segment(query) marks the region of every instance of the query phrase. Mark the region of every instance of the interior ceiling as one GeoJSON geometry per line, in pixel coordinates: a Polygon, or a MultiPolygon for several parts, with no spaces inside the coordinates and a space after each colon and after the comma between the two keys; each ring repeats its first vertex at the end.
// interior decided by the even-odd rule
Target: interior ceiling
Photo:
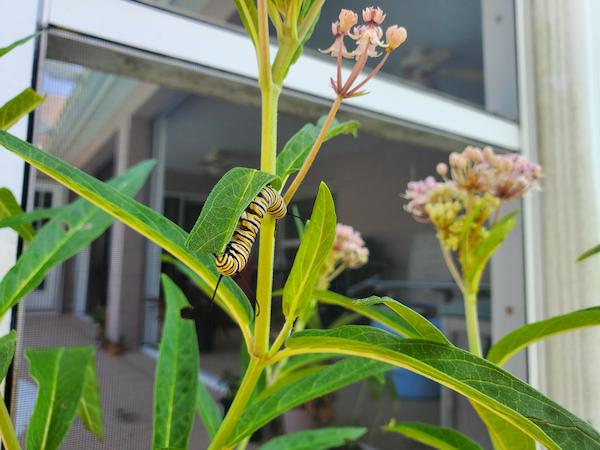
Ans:
{"type": "MultiPolygon", "coordinates": [[[[200,171],[208,165],[231,166],[242,162],[252,166],[257,166],[259,161],[260,135],[260,110],[254,107],[236,104],[215,98],[195,96],[188,96],[175,107],[167,117],[167,146],[168,152],[167,167],[184,171],[200,171]]],[[[280,114],[279,123],[279,142],[285,142],[305,124],[301,119],[285,114],[280,114]]]]}

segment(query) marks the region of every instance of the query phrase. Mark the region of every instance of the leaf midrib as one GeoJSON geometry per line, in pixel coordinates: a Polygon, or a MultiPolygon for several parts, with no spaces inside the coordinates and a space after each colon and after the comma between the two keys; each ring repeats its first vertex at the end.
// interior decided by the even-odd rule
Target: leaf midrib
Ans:
{"type": "MultiPolygon", "coordinates": [[[[39,450],[45,450],[51,423],[54,413],[54,406],[56,402],[56,393],[58,380],[59,362],[62,358],[64,353],[64,348],[60,348],[59,351],[58,357],[54,359],[53,371],[52,376],[52,383],[51,396],[49,404],[48,415],[47,414],[44,430],[42,444],[39,450]]],[[[40,381],[39,389],[41,392],[41,379],[40,381]]]]}
{"type": "Polygon", "coordinates": [[[12,296],[11,296],[9,304],[0,310],[0,316],[3,316],[7,310],[14,306],[14,302],[22,296],[22,292],[26,289],[28,285],[40,271],[40,268],[44,268],[53,258],[68,242],[75,233],[85,229],[84,227],[91,217],[92,217],[100,211],[94,210],[84,217],[86,219],[85,223],[79,223],[75,226],[69,226],[69,230],[63,234],[64,239],[59,240],[60,246],[55,246],[56,251],[46,253],[45,257],[41,259],[41,263],[36,264],[38,270],[30,272],[30,276],[24,278],[20,278],[20,280],[24,280],[20,285],[19,290],[12,296]]]}
{"type": "MultiPolygon", "coordinates": [[[[515,416],[521,417],[523,421],[528,421],[529,419],[494,399],[457,379],[450,376],[432,367],[425,364],[420,360],[387,348],[381,348],[376,351],[370,347],[375,344],[360,343],[351,339],[346,339],[337,337],[334,339],[352,345],[354,349],[349,349],[339,346],[329,348],[318,343],[313,343],[314,336],[310,338],[296,338],[310,341],[303,346],[291,347],[286,352],[286,356],[291,356],[303,354],[308,350],[312,352],[337,353],[353,356],[365,357],[413,371],[418,368],[421,374],[428,374],[435,378],[436,382],[452,389],[459,385],[465,391],[475,395],[469,399],[486,409],[490,408],[481,399],[486,399],[498,408],[491,411],[521,430],[522,423],[515,423],[515,416]],[[362,348],[364,352],[357,351],[362,348]],[[455,382],[446,381],[449,379],[455,382]],[[507,410],[514,414],[509,414],[507,410]]],[[[561,450],[555,443],[537,424],[531,423],[531,427],[535,429],[537,438],[551,449],[561,450]]],[[[444,345],[432,342],[427,342],[432,345],[444,345]]]]}

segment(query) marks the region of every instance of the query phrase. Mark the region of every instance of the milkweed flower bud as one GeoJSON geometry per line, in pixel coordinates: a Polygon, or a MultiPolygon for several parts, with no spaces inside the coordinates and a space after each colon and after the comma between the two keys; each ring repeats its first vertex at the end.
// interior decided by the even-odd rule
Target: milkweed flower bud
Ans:
{"type": "Polygon", "coordinates": [[[339,28],[336,34],[342,34],[344,35],[348,33],[354,25],[355,26],[358,22],[358,15],[354,11],[346,9],[342,9],[339,16],[339,28]]]}
{"type": "Polygon", "coordinates": [[[368,7],[362,11],[363,20],[368,23],[373,23],[378,25],[382,24],[386,17],[386,15],[382,9],[378,7],[368,7]]]}
{"type": "Polygon", "coordinates": [[[369,255],[369,251],[366,247],[360,233],[350,226],[338,223],[336,227],[336,238],[333,245],[332,250],[336,255],[336,259],[349,268],[354,269],[358,268],[364,265],[368,262],[369,255]]]}
{"type": "Polygon", "coordinates": [[[445,179],[448,173],[448,166],[444,163],[439,163],[436,167],[436,171],[441,177],[445,179]]]}
{"type": "Polygon", "coordinates": [[[406,41],[407,37],[407,32],[405,28],[397,25],[391,25],[386,31],[386,48],[388,52],[394,50],[402,45],[406,41]]]}
{"type": "Polygon", "coordinates": [[[402,197],[410,201],[403,208],[412,215],[415,220],[422,223],[429,223],[429,218],[426,209],[426,205],[429,199],[429,195],[439,184],[434,177],[429,176],[423,180],[417,181],[412,181],[408,183],[406,192],[402,197]]]}

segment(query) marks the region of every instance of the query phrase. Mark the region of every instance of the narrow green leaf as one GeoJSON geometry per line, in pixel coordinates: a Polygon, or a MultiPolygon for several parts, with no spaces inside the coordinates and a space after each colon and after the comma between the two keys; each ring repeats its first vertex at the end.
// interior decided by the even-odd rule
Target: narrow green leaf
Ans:
{"type": "Polygon", "coordinates": [[[389,365],[374,361],[358,358],[349,358],[325,367],[318,372],[283,387],[267,397],[258,399],[251,403],[245,410],[237,424],[229,444],[233,445],[249,435],[286,411],[309,401],[365,379],[385,372],[390,369],[389,365]]]}
{"type": "Polygon", "coordinates": [[[97,436],[102,442],[104,439],[104,431],[102,407],[99,386],[93,357],[86,370],[82,393],[78,408],[77,414],[80,418],[85,428],[97,436]]]}
{"type": "Polygon", "coordinates": [[[13,329],[8,334],[0,338],[0,382],[2,382],[6,376],[9,368],[12,362],[14,356],[16,341],[16,333],[13,329]]]}
{"type": "MultiPolygon", "coordinates": [[[[19,156],[44,173],[51,177],[166,250],[188,266],[210,286],[208,294],[211,295],[217,282],[219,275],[214,265],[213,255],[198,255],[186,249],[184,244],[188,234],[168,219],[150,208],[125,195],[117,189],[104,183],[64,162],[5,132],[0,131],[0,145],[19,156]]],[[[216,301],[238,324],[246,337],[250,335],[249,325],[252,321],[254,316],[249,302],[237,284],[226,276],[220,285],[216,301]]]]}
{"type": "Polygon", "coordinates": [[[492,346],[487,355],[487,359],[501,366],[509,359],[521,350],[538,341],[557,334],[586,327],[600,325],[600,306],[597,306],[577,311],[526,325],[519,328],[506,335],[492,346]]]}
{"type": "Polygon", "coordinates": [[[258,450],[326,450],[339,447],[357,440],[367,432],[367,428],[357,427],[355,428],[324,428],[320,429],[303,431],[273,438],[267,443],[261,446],[258,450]]]}
{"type": "Polygon", "coordinates": [[[600,446],[600,434],[588,423],[578,418],[522,381],[495,365],[470,353],[450,345],[422,340],[404,339],[371,327],[361,326],[350,326],[329,330],[307,330],[292,336],[286,343],[288,355],[322,352],[343,354],[373,359],[400,367],[406,368],[446,386],[464,395],[472,402],[491,411],[550,449],[574,450],[584,448],[596,448],[600,446]]]}
{"type": "Polygon", "coordinates": [[[0,228],[10,227],[11,228],[22,225],[31,224],[37,220],[51,219],[64,210],[65,207],[57,207],[55,208],[42,208],[29,212],[23,212],[0,220],[0,228]]]}
{"type": "Polygon", "coordinates": [[[185,242],[186,248],[199,253],[222,253],[233,235],[240,217],[243,212],[261,190],[265,186],[275,179],[275,176],[253,169],[237,167],[232,169],[225,174],[214,187],[208,197],[197,221],[185,242]]]}
{"type": "Polygon", "coordinates": [[[39,32],[30,35],[24,38],[17,41],[6,47],[2,48],[0,48],[0,57],[4,56],[5,55],[17,47],[26,43],[31,39],[35,37],[40,34],[39,32]]]}
{"type": "Polygon", "coordinates": [[[15,124],[24,116],[31,112],[40,104],[44,101],[44,98],[40,96],[31,88],[26,88],[25,90],[9,101],[0,107],[0,130],[7,130],[15,124]]]}
{"type": "MultiPolygon", "coordinates": [[[[76,254],[88,245],[104,232],[113,222],[112,218],[85,200],[81,199],[66,207],[43,227],[22,253],[17,262],[0,282],[0,317],[14,306],[26,295],[40,284],[50,269],[76,254]]],[[[146,180],[154,166],[154,161],[146,161],[135,166],[109,183],[125,195],[133,195],[137,193],[146,180]]]]}
{"type": "Polygon", "coordinates": [[[393,421],[383,429],[386,431],[398,433],[418,442],[439,450],[482,450],[482,447],[468,437],[457,431],[450,428],[415,422],[406,422],[396,423],[393,421]]]}
{"type": "Polygon", "coordinates": [[[187,448],[188,442],[192,427],[196,407],[199,363],[199,351],[194,321],[180,317],[182,310],[191,307],[182,291],[170,278],[163,274],[162,281],[166,306],[166,311],[156,370],[154,389],[154,407],[152,448],[176,447],[187,448]]]}
{"type": "MultiPolygon", "coordinates": [[[[302,128],[289,140],[280,153],[277,158],[277,167],[276,171],[277,175],[282,181],[282,185],[284,185],[288,177],[294,173],[300,170],[304,162],[315,142],[324,124],[326,117],[321,117],[315,126],[309,123],[302,128]]],[[[349,121],[341,123],[334,121],[327,135],[326,140],[331,139],[340,135],[351,134],[356,137],[358,133],[359,123],[355,121],[349,121]]]]}
{"type": "Polygon", "coordinates": [[[297,253],[291,270],[283,290],[283,311],[287,319],[292,319],[302,314],[304,310],[308,305],[318,280],[322,266],[330,251],[335,240],[336,226],[336,217],[333,199],[329,190],[325,184],[321,183],[310,220],[307,226],[299,249],[297,253]]]}
{"type": "Polygon", "coordinates": [[[535,450],[536,446],[535,441],[521,430],[501,417],[477,404],[472,404],[475,409],[485,424],[493,444],[494,450],[512,450],[516,449],[523,450],[535,450]]]}
{"type": "Polygon", "coordinates": [[[581,255],[577,258],[577,262],[580,262],[589,258],[599,253],[600,253],[600,245],[598,245],[586,251],[581,255]]]}
{"type": "Polygon", "coordinates": [[[221,411],[211,394],[207,390],[203,383],[199,382],[197,390],[197,399],[196,404],[200,418],[210,438],[213,438],[216,434],[222,422],[223,418],[221,411]]]}
{"type": "Polygon", "coordinates": [[[70,429],[76,413],[82,394],[87,368],[92,363],[95,349],[89,345],[85,347],[58,348],[27,350],[25,354],[28,361],[30,374],[38,386],[38,394],[27,432],[27,450],[54,450],[58,448],[70,429]]]}
{"type": "Polygon", "coordinates": [[[308,366],[319,363],[329,360],[336,360],[340,359],[340,355],[330,354],[305,354],[292,357],[288,359],[284,362],[279,370],[279,375],[283,376],[288,373],[302,368],[308,366]]]}
{"type": "MultiPolygon", "coordinates": [[[[8,188],[0,188],[0,219],[6,220],[23,214],[23,211],[13,194],[8,188]]],[[[32,240],[35,235],[35,231],[31,224],[28,223],[24,224],[17,224],[9,226],[20,235],[23,240],[28,242],[32,240]]]]}
{"type": "Polygon", "coordinates": [[[233,0],[236,7],[239,13],[242,23],[255,47],[258,47],[258,16],[256,6],[254,0],[233,0]]]}
{"type": "Polygon", "coordinates": [[[336,293],[329,291],[316,291],[314,295],[320,302],[340,306],[353,311],[378,322],[395,331],[404,337],[425,339],[437,342],[446,343],[450,343],[439,329],[425,318],[412,309],[403,305],[395,300],[388,297],[382,297],[372,296],[368,298],[359,300],[353,300],[336,293]],[[392,314],[375,306],[380,304],[386,306],[396,314],[392,314]]]}

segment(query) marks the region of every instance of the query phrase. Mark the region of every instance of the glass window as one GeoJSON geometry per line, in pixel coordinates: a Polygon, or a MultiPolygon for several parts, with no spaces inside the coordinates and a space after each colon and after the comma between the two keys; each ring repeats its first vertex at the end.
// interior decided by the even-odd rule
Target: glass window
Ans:
{"type": "MultiPolygon", "coordinates": [[[[319,55],[317,50],[329,47],[332,42],[330,23],[336,20],[341,7],[348,8],[358,11],[373,4],[381,6],[387,14],[389,24],[397,23],[406,27],[410,37],[383,69],[388,75],[402,79],[405,83],[453,98],[511,120],[518,120],[516,76],[516,56],[513,0],[497,0],[493,2],[485,2],[481,0],[378,0],[346,0],[342,2],[325,2],[320,21],[308,45],[310,54],[319,55]]],[[[167,1],[143,0],[148,4],[193,17],[242,26],[237,13],[231,3],[218,0],[178,0],[167,1]]],[[[377,65],[377,60],[370,60],[370,66],[377,65]]]]}
{"type": "MultiPolygon", "coordinates": [[[[252,93],[244,96],[240,86],[228,81],[237,98],[187,92],[170,83],[168,87],[59,60],[43,60],[39,91],[48,98],[36,113],[35,142],[48,151],[105,180],[140,160],[164,155],[165,164],[157,172],[165,175],[140,194],[140,201],[162,205],[164,214],[189,230],[211,188],[228,169],[235,166],[257,167],[259,163],[260,113],[252,93]]],[[[361,232],[371,253],[369,264],[362,269],[344,272],[331,287],[356,299],[374,294],[394,296],[419,311],[451,335],[457,344],[464,342],[464,320],[457,291],[442,261],[432,228],[417,223],[403,210],[400,195],[408,181],[433,173],[437,162],[446,158],[450,141],[424,132],[418,135],[370,121],[355,139],[344,135],[328,143],[295,200],[301,217],[308,217],[319,181],[325,180],[333,191],[339,220],[361,232]]],[[[134,233],[117,224],[72,263],[64,264],[55,313],[46,315],[26,308],[23,348],[52,345],[97,344],[99,374],[106,419],[106,443],[99,443],[77,423],[64,448],[106,449],[110,448],[147,449],[150,441],[154,355],[160,336],[164,305],[154,290],[148,288],[148,278],[157,279],[158,271],[149,273],[147,259],[153,255],[134,233]],[[80,280],[76,297],[74,280],[80,280]]],[[[390,417],[456,426],[480,440],[485,440],[485,431],[467,405],[459,404],[434,384],[404,371],[393,371],[383,386],[369,381],[348,388],[325,400],[333,425],[363,424],[370,427],[369,444],[384,450],[398,448],[399,444],[378,430],[390,417]]],[[[239,375],[240,335],[226,315],[209,303],[210,299],[183,275],[164,263],[161,270],[172,276],[192,302],[202,356],[202,375],[212,393],[227,404],[227,383],[239,375]]],[[[278,228],[276,288],[282,287],[299,242],[295,221],[288,217],[278,228]]],[[[315,104],[285,107],[280,116],[280,143],[284,142],[308,121],[315,121],[315,104]]],[[[23,427],[33,405],[35,388],[24,372],[18,373],[17,422],[23,427]]],[[[255,263],[252,257],[247,268],[235,279],[251,300],[254,296],[255,263]]],[[[322,324],[330,326],[341,319],[342,310],[325,306],[318,309],[322,324]]],[[[206,448],[207,438],[198,424],[191,439],[196,448],[206,448]]],[[[293,414],[286,415],[283,426],[290,431],[298,425],[293,414]]],[[[489,334],[491,317],[484,309],[483,330],[489,334]]],[[[276,310],[273,317],[282,322],[282,313],[276,310]]],[[[196,75],[190,70],[186,83],[196,75]]],[[[487,291],[493,281],[486,277],[487,291]]],[[[344,119],[357,117],[347,113],[344,119]]]]}

